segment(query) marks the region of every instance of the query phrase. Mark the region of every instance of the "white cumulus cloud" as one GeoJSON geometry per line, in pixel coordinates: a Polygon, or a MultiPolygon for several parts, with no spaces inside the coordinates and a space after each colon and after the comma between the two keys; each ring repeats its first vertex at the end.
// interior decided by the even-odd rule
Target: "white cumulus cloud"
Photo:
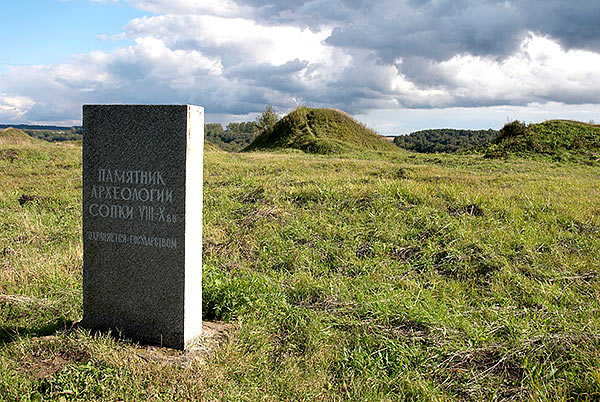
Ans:
{"type": "Polygon", "coordinates": [[[6,121],[12,121],[16,119],[21,118],[34,104],[35,106],[35,101],[33,99],[23,96],[11,96],[3,92],[0,96],[0,118],[6,121]]]}

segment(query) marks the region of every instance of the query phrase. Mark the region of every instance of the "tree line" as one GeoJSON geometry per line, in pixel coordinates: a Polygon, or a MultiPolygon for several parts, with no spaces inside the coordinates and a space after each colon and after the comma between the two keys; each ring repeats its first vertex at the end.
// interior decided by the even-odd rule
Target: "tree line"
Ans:
{"type": "Polygon", "coordinates": [[[40,139],[51,142],[57,142],[68,141],[81,140],[83,136],[83,131],[82,127],[70,127],[72,128],[64,129],[21,129],[23,131],[32,137],[40,139]]]}
{"type": "Polygon", "coordinates": [[[411,133],[406,135],[395,137],[394,143],[401,148],[413,151],[425,153],[432,153],[443,152],[450,153],[484,144],[494,140],[499,135],[499,131],[490,129],[486,130],[437,129],[431,129],[429,130],[423,130],[411,133]]]}
{"type": "Polygon", "coordinates": [[[229,123],[224,130],[222,123],[211,123],[205,124],[205,141],[210,142],[227,151],[234,152],[238,151],[250,144],[257,135],[255,122],[241,122],[237,123],[229,123]]]}
{"type": "Polygon", "coordinates": [[[259,135],[263,133],[269,133],[280,119],[272,105],[267,105],[265,109],[254,121],[234,123],[229,123],[225,130],[220,123],[210,123],[205,125],[205,141],[208,141],[227,151],[236,152],[245,148],[259,135]]]}

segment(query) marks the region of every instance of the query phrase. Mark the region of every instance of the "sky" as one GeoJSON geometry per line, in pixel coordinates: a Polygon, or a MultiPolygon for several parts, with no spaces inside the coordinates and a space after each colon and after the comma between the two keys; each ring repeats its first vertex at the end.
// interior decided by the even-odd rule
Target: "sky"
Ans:
{"type": "Polygon", "coordinates": [[[500,129],[507,121],[520,120],[529,123],[558,118],[600,122],[600,0],[305,0],[2,0],[0,11],[0,123],[81,125],[81,105],[91,103],[187,104],[204,105],[207,122],[251,121],[269,104],[282,116],[299,105],[336,108],[346,111],[382,134],[402,134],[427,128],[500,129]]]}

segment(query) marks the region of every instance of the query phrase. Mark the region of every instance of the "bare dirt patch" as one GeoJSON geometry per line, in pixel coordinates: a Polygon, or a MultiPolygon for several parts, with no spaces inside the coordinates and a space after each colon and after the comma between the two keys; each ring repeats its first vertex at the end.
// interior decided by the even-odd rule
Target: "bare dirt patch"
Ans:
{"type": "Polygon", "coordinates": [[[56,353],[54,356],[45,358],[37,355],[33,355],[29,357],[22,362],[21,370],[29,374],[33,380],[45,379],[60,371],[69,364],[85,364],[91,359],[87,352],[80,350],[74,350],[72,351],[64,351],[56,353]]]}
{"type": "Polygon", "coordinates": [[[18,150],[12,149],[3,149],[5,150],[0,150],[0,160],[7,160],[11,162],[19,158],[18,157],[20,152],[18,150]]]}

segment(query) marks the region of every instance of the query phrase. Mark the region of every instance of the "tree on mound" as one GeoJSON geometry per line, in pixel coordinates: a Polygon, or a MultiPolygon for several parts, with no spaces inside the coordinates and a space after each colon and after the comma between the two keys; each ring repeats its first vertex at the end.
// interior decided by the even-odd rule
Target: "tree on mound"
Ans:
{"type": "Polygon", "coordinates": [[[304,107],[299,107],[280,120],[270,129],[263,131],[244,151],[284,149],[288,148],[301,150],[308,153],[321,154],[332,154],[350,151],[381,150],[393,150],[397,149],[394,145],[387,142],[375,132],[342,111],[331,109],[320,109],[304,107]]]}
{"type": "Polygon", "coordinates": [[[0,130],[0,145],[10,145],[33,144],[39,144],[43,142],[43,141],[34,138],[29,135],[21,130],[10,127],[6,129],[0,130]]]}
{"type": "Polygon", "coordinates": [[[261,115],[256,118],[255,125],[255,131],[257,135],[272,131],[274,127],[279,120],[278,116],[274,110],[272,105],[268,105],[262,113],[261,115]]]}
{"type": "Polygon", "coordinates": [[[575,160],[585,159],[593,161],[600,161],[600,126],[581,122],[565,120],[552,120],[541,123],[527,125],[519,121],[515,121],[507,124],[501,129],[500,134],[493,142],[484,149],[486,157],[493,157],[506,156],[510,154],[527,157],[540,156],[552,157],[557,160],[575,160]]]}

